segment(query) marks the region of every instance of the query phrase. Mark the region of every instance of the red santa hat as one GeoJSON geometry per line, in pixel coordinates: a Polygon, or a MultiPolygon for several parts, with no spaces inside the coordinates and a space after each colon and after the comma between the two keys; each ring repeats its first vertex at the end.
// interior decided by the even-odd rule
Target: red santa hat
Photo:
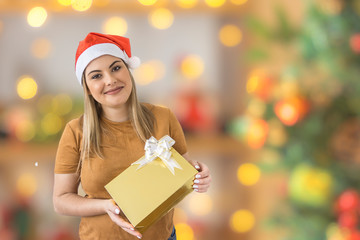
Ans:
{"type": "Polygon", "coordinates": [[[130,42],[128,38],[120,36],[106,34],[96,33],[91,32],[87,35],[85,39],[79,42],[76,54],[75,65],[76,76],[81,85],[82,83],[82,76],[85,69],[90,62],[95,59],[103,55],[111,55],[120,58],[132,69],[137,68],[140,64],[140,59],[135,56],[131,56],[130,42]]]}

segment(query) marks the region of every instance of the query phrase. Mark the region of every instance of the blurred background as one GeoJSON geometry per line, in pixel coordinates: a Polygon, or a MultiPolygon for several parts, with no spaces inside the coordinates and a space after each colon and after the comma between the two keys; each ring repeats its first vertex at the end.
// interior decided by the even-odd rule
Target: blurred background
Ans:
{"type": "Polygon", "coordinates": [[[0,0],[0,239],[68,240],[77,239],[79,218],[60,216],[54,213],[52,203],[53,169],[58,140],[66,122],[81,115],[83,106],[83,94],[74,74],[75,51],[79,42],[91,31],[122,35],[131,38],[132,54],[142,59],[142,66],[133,72],[141,100],[170,107],[177,116],[184,129],[192,158],[204,162],[210,167],[213,179],[212,186],[206,194],[192,193],[175,208],[175,223],[179,240],[251,239],[318,240],[360,240],[359,220],[360,206],[360,0],[306,0],[301,1],[267,0],[0,0]]]}

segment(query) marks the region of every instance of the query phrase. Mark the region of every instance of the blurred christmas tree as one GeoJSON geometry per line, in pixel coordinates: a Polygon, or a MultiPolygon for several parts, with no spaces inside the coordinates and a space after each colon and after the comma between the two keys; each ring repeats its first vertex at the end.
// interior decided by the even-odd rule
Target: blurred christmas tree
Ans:
{"type": "Polygon", "coordinates": [[[246,88],[249,94],[249,100],[245,113],[229,123],[229,132],[247,142],[250,147],[261,150],[262,159],[259,164],[264,170],[272,171],[283,170],[288,173],[289,179],[284,196],[284,202],[280,203],[270,221],[271,225],[287,229],[289,233],[285,239],[298,240],[343,240],[360,240],[359,220],[360,216],[360,59],[360,0],[321,0],[309,1],[303,23],[300,27],[293,27],[285,11],[280,8],[276,9],[277,25],[272,27],[254,18],[248,19],[248,27],[255,34],[254,45],[248,52],[247,61],[253,70],[249,75],[246,88]],[[283,62],[278,65],[279,57],[283,62]]]}

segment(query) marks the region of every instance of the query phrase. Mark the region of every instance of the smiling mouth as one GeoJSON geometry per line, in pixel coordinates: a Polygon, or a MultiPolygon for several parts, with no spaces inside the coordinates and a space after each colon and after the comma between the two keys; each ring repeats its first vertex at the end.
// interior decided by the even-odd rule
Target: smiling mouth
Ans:
{"type": "Polygon", "coordinates": [[[125,87],[117,87],[112,89],[111,89],[105,92],[104,94],[111,94],[109,95],[113,94],[116,94],[117,93],[125,87]]]}

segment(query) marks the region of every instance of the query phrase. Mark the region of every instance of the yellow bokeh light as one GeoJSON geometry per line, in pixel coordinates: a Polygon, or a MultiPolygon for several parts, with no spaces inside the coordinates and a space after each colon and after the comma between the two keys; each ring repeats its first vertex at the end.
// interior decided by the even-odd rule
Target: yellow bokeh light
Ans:
{"type": "Polygon", "coordinates": [[[212,211],[213,207],[213,202],[210,196],[206,194],[193,194],[195,195],[191,195],[191,197],[189,200],[189,207],[190,211],[196,215],[201,216],[207,215],[208,214],[212,211]]]}
{"type": "Polygon", "coordinates": [[[17,86],[17,92],[20,98],[21,97],[23,99],[30,99],[34,97],[36,95],[37,91],[37,84],[34,79],[28,76],[21,76],[19,80],[17,86]]]}
{"type": "Polygon", "coordinates": [[[154,81],[156,73],[155,69],[151,65],[147,63],[143,63],[139,68],[138,67],[134,73],[136,81],[139,85],[147,85],[154,81]]]}
{"type": "Polygon", "coordinates": [[[37,188],[37,183],[36,178],[31,174],[27,173],[22,175],[17,179],[16,186],[17,191],[21,196],[26,197],[31,197],[36,191],[38,187],[37,188]]]}
{"type": "Polygon", "coordinates": [[[195,55],[189,55],[182,61],[181,66],[181,71],[184,76],[189,79],[195,79],[202,75],[204,71],[204,63],[202,59],[199,56],[195,55]]]}
{"type": "Polygon", "coordinates": [[[62,122],[61,118],[57,115],[53,113],[49,113],[45,115],[41,122],[41,127],[44,133],[48,135],[52,135],[57,133],[61,130],[62,126],[62,122]]]}
{"type": "Polygon", "coordinates": [[[236,5],[240,5],[244,4],[249,0],[231,0],[231,4],[232,3],[236,5]]]}
{"type": "Polygon", "coordinates": [[[252,229],[255,223],[255,218],[253,214],[250,211],[246,210],[238,210],[231,216],[230,223],[231,229],[236,232],[242,233],[247,232],[252,229]]]}
{"type": "Polygon", "coordinates": [[[72,105],[72,100],[69,95],[63,94],[59,94],[52,99],[52,108],[53,112],[61,116],[68,114],[72,109],[73,103],[72,105]]]}
{"type": "Polygon", "coordinates": [[[48,57],[51,50],[51,43],[48,39],[44,38],[38,38],[32,43],[31,48],[32,55],[37,58],[42,59],[48,57]]]}
{"type": "Polygon", "coordinates": [[[163,78],[165,74],[165,65],[160,61],[156,60],[152,60],[141,64],[140,67],[134,70],[134,77],[139,85],[147,85],[155,81],[157,81],[163,78]]]}
{"type": "Polygon", "coordinates": [[[260,169],[255,165],[250,163],[247,163],[243,164],[238,168],[237,175],[239,181],[244,185],[249,186],[253,185],[257,183],[260,177],[261,173],[260,169]]]}
{"type": "Polygon", "coordinates": [[[186,223],[188,218],[186,213],[183,209],[176,207],[174,210],[174,224],[185,223],[186,223]]]}
{"type": "Polygon", "coordinates": [[[197,0],[176,0],[176,4],[181,7],[184,8],[191,8],[193,7],[197,4],[197,0]]]}
{"type": "Polygon", "coordinates": [[[70,6],[72,1],[73,0],[57,0],[59,4],[61,4],[63,6],[70,6]]]}
{"type": "Polygon", "coordinates": [[[27,16],[27,21],[30,26],[35,27],[39,27],[43,25],[47,18],[47,11],[42,7],[33,7],[29,12],[27,16]]]}
{"type": "Polygon", "coordinates": [[[242,38],[242,34],[240,30],[237,26],[229,24],[222,27],[219,33],[219,38],[222,44],[228,47],[233,47],[237,45],[241,42],[242,38]]]}
{"type": "Polygon", "coordinates": [[[193,230],[188,224],[184,223],[178,223],[180,224],[176,224],[175,226],[177,238],[177,240],[193,240],[194,238],[194,234],[193,230]]]}
{"type": "Polygon", "coordinates": [[[156,0],[138,0],[138,2],[139,2],[143,5],[148,6],[153,5],[158,1],[156,0]]]}
{"type": "Polygon", "coordinates": [[[71,0],[71,4],[73,9],[77,11],[84,11],[88,10],[91,6],[92,4],[92,0],[71,0]]]}
{"type": "Polygon", "coordinates": [[[149,14],[149,21],[152,26],[158,29],[166,29],[170,27],[173,23],[174,19],[174,15],[173,14],[170,10],[163,8],[158,8],[149,14]]]}
{"type": "Polygon", "coordinates": [[[205,0],[205,2],[209,7],[213,7],[214,8],[222,6],[226,1],[227,0],[205,0]]]}
{"type": "Polygon", "coordinates": [[[16,137],[21,141],[23,142],[27,142],[34,138],[35,134],[35,127],[34,123],[28,120],[23,120],[16,126],[15,133],[16,137]]]}
{"type": "Polygon", "coordinates": [[[128,27],[126,20],[120,17],[111,17],[105,21],[102,28],[104,33],[109,34],[122,36],[126,34],[128,27]]]}

